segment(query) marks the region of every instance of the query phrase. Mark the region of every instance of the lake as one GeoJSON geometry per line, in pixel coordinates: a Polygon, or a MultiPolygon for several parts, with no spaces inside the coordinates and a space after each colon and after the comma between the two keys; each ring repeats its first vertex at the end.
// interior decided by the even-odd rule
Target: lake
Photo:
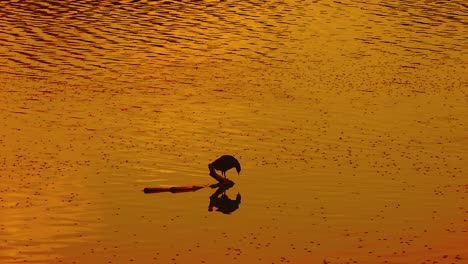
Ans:
{"type": "Polygon", "coordinates": [[[15,1],[0,1],[0,262],[5,263],[408,263],[467,263],[468,225],[468,183],[467,6],[465,1],[330,1],[241,1],[71,0],[15,1]],[[209,176],[208,164],[225,153],[235,156],[243,167],[239,176],[233,168],[226,174],[236,185],[224,191],[207,186],[217,182],[209,176]],[[197,185],[205,187],[193,192],[144,194],[143,188],[197,185]]]}

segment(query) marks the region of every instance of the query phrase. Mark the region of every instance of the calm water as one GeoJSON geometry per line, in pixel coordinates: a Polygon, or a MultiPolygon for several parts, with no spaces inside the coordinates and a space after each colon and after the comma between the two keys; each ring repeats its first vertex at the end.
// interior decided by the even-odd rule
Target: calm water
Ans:
{"type": "Polygon", "coordinates": [[[5,263],[382,263],[467,263],[468,124],[467,85],[468,10],[465,1],[217,1],[38,1],[0,1],[0,262],[5,263]],[[207,164],[222,154],[233,154],[243,164],[240,176],[231,170],[226,175],[237,183],[225,193],[231,199],[241,196],[239,208],[230,214],[207,210],[215,189],[204,188],[195,192],[143,194],[143,187],[211,184],[207,164]]]}

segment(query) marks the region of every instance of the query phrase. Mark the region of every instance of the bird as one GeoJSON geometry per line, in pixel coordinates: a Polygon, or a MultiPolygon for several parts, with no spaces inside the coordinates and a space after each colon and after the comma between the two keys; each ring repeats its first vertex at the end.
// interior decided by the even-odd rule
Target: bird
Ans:
{"type": "Polygon", "coordinates": [[[236,158],[230,155],[223,155],[210,164],[209,165],[210,171],[212,167],[213,168],[222,172],[222,174],[226,179],[226,171],[230,169],[235,167],[238,174],[240,173],[241,169],[241,168],[240,164],[236,158]]]}

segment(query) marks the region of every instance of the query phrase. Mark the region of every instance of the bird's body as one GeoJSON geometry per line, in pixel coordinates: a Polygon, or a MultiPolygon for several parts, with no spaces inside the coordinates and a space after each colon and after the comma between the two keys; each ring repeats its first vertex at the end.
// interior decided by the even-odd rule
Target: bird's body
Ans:
{"type": "Polygon", "coordinates": [[[237,159],[230,155],[224,155],[219,158],[210,164],[208,165],[211,167],[222,172],[222,174],[226,179],[226,171],[232,168],[235,168],[239,175],[241,168],[240,164],[237,159]]]}

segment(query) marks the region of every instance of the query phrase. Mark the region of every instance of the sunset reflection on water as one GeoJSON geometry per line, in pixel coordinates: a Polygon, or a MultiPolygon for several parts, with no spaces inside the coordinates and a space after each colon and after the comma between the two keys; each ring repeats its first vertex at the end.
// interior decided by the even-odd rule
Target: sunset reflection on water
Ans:
{"type": "Polygon", "coordinates": [[[386,1],[287,1],[271,2],[249,1],[25,1],[1,1],[0,6],[0,178],[0,263],[36,262],[41,263],[211,263],[464,263],[468,257],[464,245],[468,244],[466,214],[468,135],[466,97],[466,7],[462,1],[386,1]],[[242,165],[241,174],[229,170],[227,175],[236,185],[224,191],[205,187],[193,192],[143,194],[144,187],[214,184],[206,165],[225,153],[236,156],[242,165]],[[234,210],[222,213],[223,200],[234,210]],[[239,202],[237,208],[225,198],[239,202]]]}

